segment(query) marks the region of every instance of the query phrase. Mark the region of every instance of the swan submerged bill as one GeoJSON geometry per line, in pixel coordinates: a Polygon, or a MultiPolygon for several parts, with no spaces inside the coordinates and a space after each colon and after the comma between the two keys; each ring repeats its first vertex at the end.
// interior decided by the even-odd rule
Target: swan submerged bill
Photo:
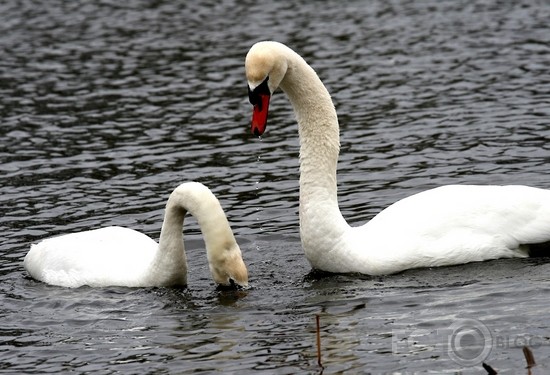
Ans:
{"type": "Polygon", "coordinates": [[[197,182],[188,182],[180,185],[171,193],[166,205],[164,219],[158,244],[146,235],[131,229],[113,226],[49,238],[32,245],[24,260],[24,267],[33,278],[48,284],[66,287],[78,287],[86,285],[94,287],[116,286],[139,287],[183,287],[187,285],[187,260],[184,246],[183,233],[184,217],[188,211],[198,222],[204,239],[210,271],[213,279],[217,284],[225,286],[235,285],[243,287],[248,287],[248,272],[238,245],[219,201],[205,185],[197,182]]]}
{"type": "Polygon", "coordinates": [[[252,133],[259,137],[265,132],[268,114],[268,101],[278,87],[285,93],[292,105],[297,120],[300,145],[300,188],[299,213],[301,242],[306,257],[314,269],[338,273],[356,272],[373,275],[390,274],[412,268],[443,266],[502,258],[525,257],[536,251],[550,257],[550,242],[550,190],[526,186],[466,185],[448,185],[425,191],[405,198],[389,206],[364,225],[353,227],[346,222],[339,209],[337,195],[337,164],[340,147],[338,118],[330,95],[312,67],[299,55],[284,44],[272,41],[263,41],[253,45],[246,56],[245,67],[250,102],[254,106],[251,127],[252,133]]]}

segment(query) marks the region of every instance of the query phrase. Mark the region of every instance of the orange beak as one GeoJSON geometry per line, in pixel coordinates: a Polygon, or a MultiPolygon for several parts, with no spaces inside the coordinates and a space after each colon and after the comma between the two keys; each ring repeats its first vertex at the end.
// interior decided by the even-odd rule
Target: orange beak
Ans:
{"type": "Polygon", "coordinates": [[[253,134],[257,136],[261,136],[265,132],[267,121],[268,115],[268,111],[271,93],[267,84],[269,77],[267,77],[262,83],[253,90],[249,90],[249,98],[250,102],[253,106],[253,112],[251,126],[251,130],[253,134]]]}

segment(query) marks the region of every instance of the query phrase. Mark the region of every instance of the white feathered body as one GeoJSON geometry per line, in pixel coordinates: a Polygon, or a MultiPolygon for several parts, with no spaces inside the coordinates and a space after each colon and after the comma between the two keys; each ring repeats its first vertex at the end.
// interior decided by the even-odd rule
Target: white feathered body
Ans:
{"type": "Polygon", "coordinates": [[[400,200],[382,211],[366,224],[337,233],[327,230],[324,236],[307,223],[309,217],[303,218],[302,242],[309,260],[314,268],[332,272],[359,272],[374,275],[395,273],[410,268],[442,266],[501,258],[528,257],[529,244],[538,244],[550,241],[550,191],[526,186],[494,186],[448,185],[422,192],[400,200]],[[321,244],[331,243],[332,247],[320,252],[321,244]]]}
{"type": "MultiPolygon", "coordinates": [[[[71,287],[77,287],[83,285],[95,286],[112,285],[137,286],[147,286],[175,284],[186,285],[186,268],[182,269],[176,273],[181,280],[175,280],[170,270],[159,271],[151,267],[154,259],[158,252],[158,243],[146,235],[131,229],[115,226],[103,228],[49,238],[32,245],[24,261],[25,266],[32,277],[50,284],[71,287]]],[[[179,262],[185,262],[183,253],[179,262]]]]}

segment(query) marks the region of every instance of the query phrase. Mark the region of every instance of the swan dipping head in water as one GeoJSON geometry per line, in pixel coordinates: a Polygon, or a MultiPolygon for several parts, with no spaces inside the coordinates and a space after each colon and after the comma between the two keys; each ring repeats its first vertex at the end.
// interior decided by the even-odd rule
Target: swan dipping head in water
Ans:
{"type": "Polygon", "coordinates": [[[187,285],[187,260],[184,246],[183,229],[184,218],[187,212],[194,216],[200,227],[204,239],[210,271],[214,281],[218,284],[228,286],[233,284],[244,287],[248,287],[248,273],[239,248],[224,212],[218,200],[206,186],[197,182],[188,182],[180,185],[172,192],[166,205],[164,219],[158,244],[146,235],[131,229],[115,226],[64,235],[47,239],[33,245],[24,260],[24,265],[29,274],[34,278],[49,284],[66,287],[79,287],[85,285],[95,287],[116,286],[139,287],[182,287],[187,285]]]}
{"type": "Polygon", "coordinates": [[[246,55],[245,66],[249,97],[253,110],[251,129],[253,134],[261,136],[266,128],[270,98],[273,92],[280,87],[291,101],[297,121],[300,144],[300,198],[299,202],[300,236],[305,255],[313,268],[330,272],[356,272],[374,275],[394,273],[411,268],[441,266],[501,258],[524,257],[536,253],[550,255],[550,190],[524,186],[493,186],[450,185],[428,190],[405,198],[389,206],[364,225],[352,228],[342,216],[338,206],[336,170],[340,146],[338,118],[329,93],[311,66],[293,50],[281,43],[267,41],[254,44],[246,55]]]}

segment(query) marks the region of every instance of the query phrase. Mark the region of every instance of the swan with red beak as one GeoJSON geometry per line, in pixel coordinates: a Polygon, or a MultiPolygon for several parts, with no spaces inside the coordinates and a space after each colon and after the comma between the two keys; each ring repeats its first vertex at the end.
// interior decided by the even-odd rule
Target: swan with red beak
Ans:
{"type": "Polygon", "coordinates": [[[525,257],[536,253],[550,255],[550,190],[525,186],[467,185],[447,185],[409,196],[384,209],[370,221],[360,226],[350,226],[340,212],[337,195],[337,164],[340,147],[338,118],[329,93],[311,66],[293,50],[281,43],[267,41],[254,44],[247,54],[245,64],[250,100],[253,106],[252,133],[259,136],[265,132],[270,96],[280,87],[292,104],[297,121],[300,144],[300,198],[299,202],[300,236],[305,255],[313,268],[335,273],[356,272],[373,275],[388,274],[412,268],[442,266],[501,258],[525,257]]]}

